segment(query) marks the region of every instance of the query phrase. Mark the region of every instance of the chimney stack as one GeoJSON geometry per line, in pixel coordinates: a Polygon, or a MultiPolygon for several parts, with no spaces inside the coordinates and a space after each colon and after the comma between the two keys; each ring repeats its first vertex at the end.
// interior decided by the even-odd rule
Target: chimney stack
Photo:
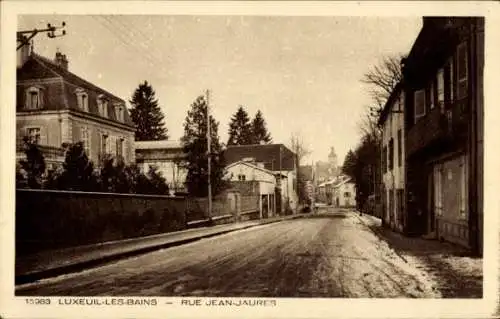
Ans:
{"type": "Polygon", "coordinates": [[[56,65],[57,65],[62,68],[66,70],[68,70],[68,61],[66,55],[61,53],[62,52],[57,51],[55,57],[55,61],[56,65]]]}
{"type": "Polygon", "coordinates": [[[26,44],[27,40],[26,36],[22,36],[17,38],[17,45],[18,47],[21,43],[25,43],[24,44],[18,51],[17,49],[17,68],[21,68],[27,60],[28,60],[32,50],[32,44],[28,42],[26,44]]]}

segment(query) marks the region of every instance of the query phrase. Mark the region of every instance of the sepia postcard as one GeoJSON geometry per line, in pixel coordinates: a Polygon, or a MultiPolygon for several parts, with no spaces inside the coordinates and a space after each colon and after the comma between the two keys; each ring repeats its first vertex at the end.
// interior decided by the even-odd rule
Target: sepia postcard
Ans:
{"type": "Polygon", "coordinates": [[[497,75],[500,70],[500,11],[497,2],[392,2],[140,1],[2,1],[1,6],[1,218],[0,317],[5,318],[105,317],[128,318],[255,318],[499,318],[499,201],[495,189],[499,186],[498,149],[497,75]]]}

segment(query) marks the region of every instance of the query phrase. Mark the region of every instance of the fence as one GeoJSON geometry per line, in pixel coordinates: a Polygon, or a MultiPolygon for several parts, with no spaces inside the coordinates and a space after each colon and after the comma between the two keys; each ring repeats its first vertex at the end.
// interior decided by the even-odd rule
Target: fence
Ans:
{"type": "Polygon", "coordinates": [[[186,199],[182,197],[175,197],[147,195],[77,192],[40,190],[25,190],[17,189],[16,194],[16,253],[20,254],[47,249],[61,248],[156,234],[184,229],[186,225],[186,199]]]}
{"type": "MultiPolygon", "coordinates": [[[[212,202],[212,211],[211,218],[217,218],[233,216],[236,221],[241,212],[259,212],[259,196],[255,195],[243,196],[237,195],[233,196],[215,198],[212,202]]],[[[186,218],[188,222],[207,219],[208,217],[208,198],[189,198],[187,201],[187,211],[186,218]]]]}
{"type": "MultiPolygon", "coordinates": [[[[192,198],[149,195],[80,192],[68,191],[38,190],[18,189],[16,193],[16,254],[23,254],[42,250],[62,248],[157,234],[185,229],[189,222],[208,219],[208,200],[204,198],[192,198]]],[[[220,223],[226,223],[239,220],[259,218],[259,196],[239,196],[230,198],[216,198],[213,202],[212,216],[220,223]],[[252,214],[239,219],[240,212],[252,214]]]]}

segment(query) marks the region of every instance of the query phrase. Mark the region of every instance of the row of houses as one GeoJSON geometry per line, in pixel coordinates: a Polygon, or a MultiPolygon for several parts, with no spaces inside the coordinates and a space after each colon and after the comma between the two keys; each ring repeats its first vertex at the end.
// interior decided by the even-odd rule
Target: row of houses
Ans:
{"type": "Polygon", "coordinates": [[[382,129],[381,165],[382,169],[382,217],[385,224],[395,230],[411,235],[421,235],[457,243],[482,254],[483,222],[483,115],[484,18],[458,18],[424,17],[422,28],[408,56],[402,60],[402,80],[395,87],[381,113],[378,124],[382,129]]]}
{"type": "Polygon", "coordinates": [[[325,182],[321,183],[316,187],[317,197],[318,201],[334,207],[338,207],[349,208],[356,207],[356,191],[355,184],[350,177],[342,174],[338,176],[325,182]]]}
{"type": "MultiPolygon", "coordinates": [[[[16,156],[18,161],[24,157],[23,139],[27,137],[40,148],[45,158],[49,170],[55,168],[64,161],[63,143],[82,142],[86,153],[90,160],[98,166],[106,156],[110,155],[122,158],[126,164],[135,163],[145,172],[151,166],[156,166],[165,178],[172,193],[185,192],[186,171],[181,164],[185,157],[180,141],[135,141],[135,127],[125,105],[125,101],[69,71],[69,62],[66,55],[57,52],[54,59],[49,59],[33,52],[29,44],[18,50],[16,106],[16,156]]],[[[295,154],[282,144],[229,146],[223,154],[227,165],[225,178],[243,195],[259,195],[263,212],[268,215],[296,210],[298,201],[297,188],[297,159],[295,154]]]]}

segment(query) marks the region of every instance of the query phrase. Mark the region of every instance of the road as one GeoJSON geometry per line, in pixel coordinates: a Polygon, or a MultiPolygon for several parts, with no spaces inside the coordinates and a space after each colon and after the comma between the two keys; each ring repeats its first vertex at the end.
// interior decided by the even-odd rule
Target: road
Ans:
{"type": "Polygon", "coordinates": [[[435,292],[426,280],[425,275],[405,262],[381,240],[352,212],[338,212],[307,218],[295,219],[234,232],[189,244],[157,251],[74,274],[66,275],[16,287],[16,295],[77,296],[199,296],[230,297],[243,296],[266,297],[376,297],[380,298],[409,297],[433,297],[435,292]]]}

